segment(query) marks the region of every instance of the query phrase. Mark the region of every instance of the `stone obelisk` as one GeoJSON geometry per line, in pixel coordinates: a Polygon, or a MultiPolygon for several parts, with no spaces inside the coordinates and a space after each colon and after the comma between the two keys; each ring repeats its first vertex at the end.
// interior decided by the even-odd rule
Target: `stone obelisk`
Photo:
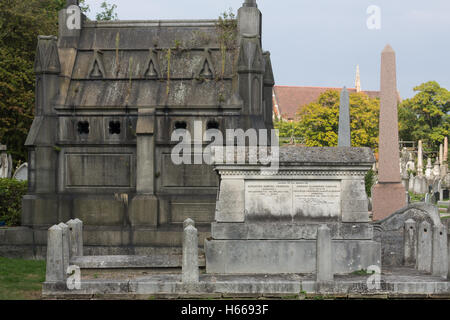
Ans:
{"type": "Polygon", "coordinates": [[[340,102],[339,117],[338,140],[338,147],[351,147],[350,114],[350,107],[349,95],[348,91],[346,87],[344,87],[341,92],[340,102]]]}
{"type": "Polygon", "coordinates": [[[423,148],[422,141],[421,139],[418,143],[418,157],[417,174],[419,176],[423,176],[423,148]]]}
{"type": "Polygon", "coordinates": [[[379,158],[378,181],[373,190],[373,220],[379,220],[388,217],[396,211],[406,206],[406,192],[404,187],[401,182],[399,158],[398,119],[398,113],[397,106],[398,100],[396,78],[396,59],[395,52],[388,44],[384,49],[381,56],[381,91],[380,108],[379,131],[379,158]]]}

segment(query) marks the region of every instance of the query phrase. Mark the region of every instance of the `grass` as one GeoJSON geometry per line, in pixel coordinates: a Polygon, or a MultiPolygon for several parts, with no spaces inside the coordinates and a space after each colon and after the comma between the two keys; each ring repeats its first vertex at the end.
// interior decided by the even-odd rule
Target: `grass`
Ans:
{"type": "Polygon", "coordinates": [[[13,259],[4,258],[0,257],[0,300],[23,300],[40,299],[41,297],[42,284],[45,280],[45,261],[13,259]]]}

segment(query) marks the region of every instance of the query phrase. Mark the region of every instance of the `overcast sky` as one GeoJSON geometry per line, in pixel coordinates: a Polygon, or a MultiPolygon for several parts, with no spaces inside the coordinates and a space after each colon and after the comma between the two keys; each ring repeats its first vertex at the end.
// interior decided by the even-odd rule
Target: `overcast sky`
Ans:
{"type": "MultiPolygon", "coordinates": [[[[397,69],[398,87],[403,98],[407,98],[413,95],[413,87],[427,81],[434,80],[450,90],[450,0],[258,0],[258,5],[263,14],[263,49],[271,52],[272,62],[277,85],[307,86],[354,87],[356,64],[360,65],[362,90],[379,90],[380,53],[388,42],[397,53],[397,69]],[[370,5],[377,5],[381,10],[381,30],[369,30],[367,23],[369,16],[367,10],[370,5]]],[[[107,0],[108,3],[116,4],[120,20],[190,19],[215,19],[223,12],[231,8],[236,12],[245,0],[107,0]]],[[[86,0],[91,7],[90,17],[95,17],[95,12],[100,11],[100,0],[86,0]]]]}

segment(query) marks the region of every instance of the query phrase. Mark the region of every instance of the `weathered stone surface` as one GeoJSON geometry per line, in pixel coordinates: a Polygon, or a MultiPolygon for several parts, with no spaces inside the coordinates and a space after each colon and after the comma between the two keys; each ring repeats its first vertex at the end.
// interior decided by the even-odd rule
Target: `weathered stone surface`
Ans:
{"type": "Polygon", "coordinates": [[[64,257],[64,250],[63,229],[59,225],[55,225],[48,230],[48,244],[47,249],[46,272],[46,282],[59,282],[65,280],[64,257]]]}
{"type": "Polygon", "coordinates": [[[316,282],[333,281],[333,260],[332,243],[330,229],[325,225],[323,225],[318,228],[317,234],[316,247],[316,282]]]}
{"type": "Polygon", "coordinates": [[[433,239],[431,226],[428,222],[424,221],[419,225],[418,236],[418,241],[417,264],[417,268],[419,271],[432,272],[432,257],[433,239]]]}
{"type": "MultiPolygon", "coordinates": [[[[206,240],[205,244],[206,266],[207,273],[222,274],[266,274],[289,273],[315,273],[316,267],[316,240],[273,240],[269,241],[251,240],[206,240]]],[[[372,265],[380,265],[381,248],[380,244],[373,241],[361,240],[334,240],[333,245],[333,274],[345,274],[364,269],[372,265]]]]}
{"type": "Polygon", "coordinates": [[[443,225],[433,226],[433,237],[432,260],[432,273],[434,276],[438,276],[446,279],[448,274],[448,249],[447,228],[443,225]]]}
{"type": "Polygon", "coordinates": [[[67,226],[69,227],[69,232],[70,242],[69,240],[70,248],[70,257],[83,256],[83,223],[81,220],[77,219],[72,219],[67,222],[67,226]]]}
{"type": "Polygon", "coordinates": [[[340,102],[339,117],[338,145],[340,147],[351,147],[351,142],[350,119],[350,105],[348,89],[345,86],[341,92],[340,102]]]}
{"type": "Polygon", "coordinates": [[[194,283],[198,283],[199,281],[198,251],[198,237],[197,230],[194,226],[190,225],[184,229],[183,251],[182,270],[182,282],[187,284],[194,283]]]}
{"type": "MultiPolygon", "coordinates": [[[[317,238],[317,231],[318,225],[305,223],[301,224],[281,222],[266,222],[262,223],[213,223],[211,232],[214,239],[221,240],[237,240],[241,239],[258,240],[273,240],[277,239],[296,240],[313,240],[317,238]]],[[[372,240],[373,236],[373,228],[371,224],[367,223],[339,223],[335,222],[326,224],[330,229],[333,240],[334,239],[372,240]]]]}
{"type": "Polygon", "coordinates": [[[406,205],[405,187],[401,184],[399,161],[399,152],[397,99],[398,99],[396,77],[396,59],[394,51],[388,44],[382,52],[381,63],[381,89],[380,112],[379,162],[378,175],[378,183],[373,190],[373,220],[379,220],[385,218],[406,205]]]}
{"type": "Polygon", "coordinates": [[[404,229],[404,265],[414,266],[416,265],[417,251],[417,236],[416,223],[413,219],[409,219],[405,222],[404,229]]]}
{"type": "Polygon", "coordinates": [[[373,224],[374,232],[374,240],[381,243],[382,247],[382,258],[383,266],[402,266],[404,262],[404,240],[405,236],[404,231],[405,222],[410,219],[414,220],[418,226],[422,221],[426,221],[431,225],[438,225],[441,223],[439,213],[437,207],[424,203],[414,203],[406,207],[399,210],[390,216],[373,224]]]}

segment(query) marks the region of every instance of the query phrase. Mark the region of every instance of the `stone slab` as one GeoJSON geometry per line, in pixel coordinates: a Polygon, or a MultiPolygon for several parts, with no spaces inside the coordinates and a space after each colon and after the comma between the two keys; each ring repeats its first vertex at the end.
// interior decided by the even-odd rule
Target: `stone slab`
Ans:
{"type": "Polygon", "coordinates": [[[55,297],[72,298],[96,295],[106,295],[102,298],[110,298],[120,295],[150,295],[163,298],[204,297],[265,297],[273,295],[294,296],[302,294],[313,294],[317,293],[328,294],[332,297],[351,298],[359,298],[363,297],[380,298],[396,297],[411,298],[417,297],[426,298],[432,295],[436,297],[449,297],[450,291],[450,282],[441,280],[437,277],[427,276],[410,269],[402,269],[390,274],[381,274],[380,279],[380,288],[371,289],[367,287],[367,276],[337,276],[333,282],[317,284],[311,275],[254,275],[250,276],[240,275],[201,275],[199,284],[186,286],[181,283],[181,275],[172,274],[147,276],[134,279],[114,280],[82,280],[81,285],[81,290],[67,290],[64,283],[56,283],[46,282],[43,286],[43,294],[45,298],[55,297]]]}
{"type": "MultiPolygon", "coordinates": [[[[171,255],[167,254],[163,255],[159,254],[151,254],[153,255],[141,256],[125,255],[103,256],[93,256],[73,257],[70,261],[72,265],[76,265],[83,269],[105,269],[134,268],[177,268],[182,266],[182,256],[174,254],[171,255]]],[[[199,266],[205,266],[205,257],[200,255],[199,260],[199,266]]]]}
{"type": "MultiPolygon", "coordinates": [[[[291,240],[316,240],[318,224],[272,223],[212,223],[212,237],[217,240],[237,240],[241,239],[256,240],[274,240],[278,239],[291,240]]],[[[371,224],[367,223],[327,223],[327,226],[330,228],[333,240],[334,239],[372,240],[373,236],[373,228],[371,224]]]]}
{"type": "MultiPolygon", "coordinates": [[[[206,266],[207,273],[218,274],[267,274],[290,273],[314,273],[316,268],[316,241],[308,240],[269,240],[265,241],[251,240],[206,240],[205,244],[206,266]]],[[[372,265],[381,265],[381,246],[377,242],[365,240],[336,240],[332,242],[333,254],[333,274],[343,274],[367,268],[372,265]]]]}

